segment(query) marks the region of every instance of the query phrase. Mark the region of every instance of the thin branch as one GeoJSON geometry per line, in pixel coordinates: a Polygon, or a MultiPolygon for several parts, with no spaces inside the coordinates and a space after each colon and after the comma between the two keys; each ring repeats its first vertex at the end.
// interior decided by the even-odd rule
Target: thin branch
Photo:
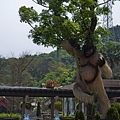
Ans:
{"type": "Polygon", "coordinates": [[[31,61],[30,59],[24,67],[23,66],[22,72],[26,69],[33,60],[35,58],[31,58],[31,61]]]}
{"type": "Polygon", "coordinates": [[[29,22],[27,23],[31,26],[29,27],[33,27],[31,28],[35,30],[35,29],[29,22]]]}
{"type": "Polygon", "coordinates": [[[97,24],[97,17],[95,16],[91,18],[91,25],[89,29],[88,35],[86,36],[88,36],[94,33],[95,28],[97,24]]]}
{"type": "Polygon", "coordinates": [[[106,0],[108,1],[98,4],[98,6],[108,3],[108,2],[112,0],[106,0]]]}
{"type": "Polygon", "coordinates": [[[35,0],[31,0],[35,3],[38,4],[35,0]]]}
{"type": "Polygon", "coordinates": [[[34,0],[32,0],[33,2],[37,4],[46,8],[49,8],[49,6],[45,6],[41,4],[40,4],[34,0]]]}

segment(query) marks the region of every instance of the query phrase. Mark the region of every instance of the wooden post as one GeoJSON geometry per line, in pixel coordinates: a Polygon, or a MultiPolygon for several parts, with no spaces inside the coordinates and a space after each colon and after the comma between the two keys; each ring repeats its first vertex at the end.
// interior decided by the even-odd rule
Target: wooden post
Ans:
{"type": "Polygon", "coordinates": [[[51,120],[54,120],[54,97],[51,97],[51,120]]]}
{"type": "Polygon", "coordinates": [[[26,94],[23,98],[22,111],[22,117],[24,120],[24,114],[28,114],[28,111],[25,107],[25,103],[28,102],[29,96],[27,95],[26,94]]]}
{"type": "Polygon", "coordinates": [[[79,101],[79,108],[78,106],[80,112],[82,109],[82,103],[83,102],[79,101]]]}
{"type": "Polygon", "coordinates": [[[67,102],[67,117],[69,114],[69,101],[68,97],[66,98],[67,102]]]}
{"type": "Polygon", "coordinates": [[[64,104],[64,96],[62,99],[62,111],[64,117],[64,107],[65,109],[64,104]]]}
{"type": "Polygon", "coordinates": [[[23,97],[23,101],[22,108],[22,117],[24,120],[25,108],[25,103],[24,105],[25,101],[25,97],[23,97]]]}
{"type": "MultiPolygon", "coordinates": [[[[25,103],[28,102],[29,96],[27,94],[25,97],[25,103]]],[[[28,111],[25,107],[25,114],[28,114],[28,111]]]]}

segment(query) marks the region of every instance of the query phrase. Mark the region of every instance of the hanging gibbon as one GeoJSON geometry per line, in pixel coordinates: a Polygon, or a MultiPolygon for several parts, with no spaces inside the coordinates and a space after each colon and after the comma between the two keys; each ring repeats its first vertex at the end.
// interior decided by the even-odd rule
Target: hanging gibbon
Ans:
{"type": "Polygon", "coordinates": [[[110,67],[108,66],[107,62],[104,58],[102,54],[97,51],[96,47],[92,42],[88,41],[83,45],[82,50],[80,50],[80,46],[74,43],[75,41],[76,40],[73,40],[69,41],[63,41],[61,45],[63,49],[64,49],[75,58],[77,66],[77,78],[75,83],[73,87],[73,92],[76,98],[77,98],[82,102],[93,104],[95,101],[96,97],[95,97],[97,93],[97,97],[100,103],[100,106],[102,117],[103,120],[106,116],[107,112],[110,107],[110,102],[107,95],[105,90],[104,87],[102,79],[102,73],[106,76],[104,77],[111,78],[112,76],[112,71],[110,67]]]}

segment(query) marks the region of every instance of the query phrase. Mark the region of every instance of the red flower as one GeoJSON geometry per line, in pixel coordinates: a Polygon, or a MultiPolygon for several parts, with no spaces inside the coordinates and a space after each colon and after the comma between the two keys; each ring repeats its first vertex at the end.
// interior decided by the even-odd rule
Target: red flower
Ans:
{"type": "Polygon", "coordinates": [[[46,82],[45,86],[46,88],[51,87],[56,87],[57,86],[57,82],[56,82],[53,80],[46,82]]]}

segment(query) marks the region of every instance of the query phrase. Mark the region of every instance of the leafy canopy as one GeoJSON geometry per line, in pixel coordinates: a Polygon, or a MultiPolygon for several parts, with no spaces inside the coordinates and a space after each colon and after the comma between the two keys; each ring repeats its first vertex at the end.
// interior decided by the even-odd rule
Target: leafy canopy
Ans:
{"type": "Polygon", "coordinates": [[[62,41],[65,40],[69,40],[75,38],[77,39],[79,44],[82,44],[86,39],[90,39],[94,42],[97,43],[102,39],[100,39],[103,34],[106,34],[105,29],[102,28],[98,23],[98,16],[101,15],[105,14],[105,15],[109,13],[109,9],[102,3],[99,4],[96,0],[34,0],[32,1],[38,4],[44,8],[41,13],[37,13],[37,11],[33,9],[33,7],[28,8],[30,7],[23,6],[19,9],[20,21],[23,22],[28,23],[32,28],[30,31],[29,38],[32,38],[34,43],[39,45],[41,44],[45,46],[59,47],[62,41]]]}
{"type": "Polygon", "coordinates": [[[120,62],[119,63],[120,59],[120,42],[119,42],[107,41],[109,42],[105,42],[101,48],[101,50],[100,50],[107,60],[111,65],[112,66],[114,66],[114,64],[119,64],[120,62]]]}

